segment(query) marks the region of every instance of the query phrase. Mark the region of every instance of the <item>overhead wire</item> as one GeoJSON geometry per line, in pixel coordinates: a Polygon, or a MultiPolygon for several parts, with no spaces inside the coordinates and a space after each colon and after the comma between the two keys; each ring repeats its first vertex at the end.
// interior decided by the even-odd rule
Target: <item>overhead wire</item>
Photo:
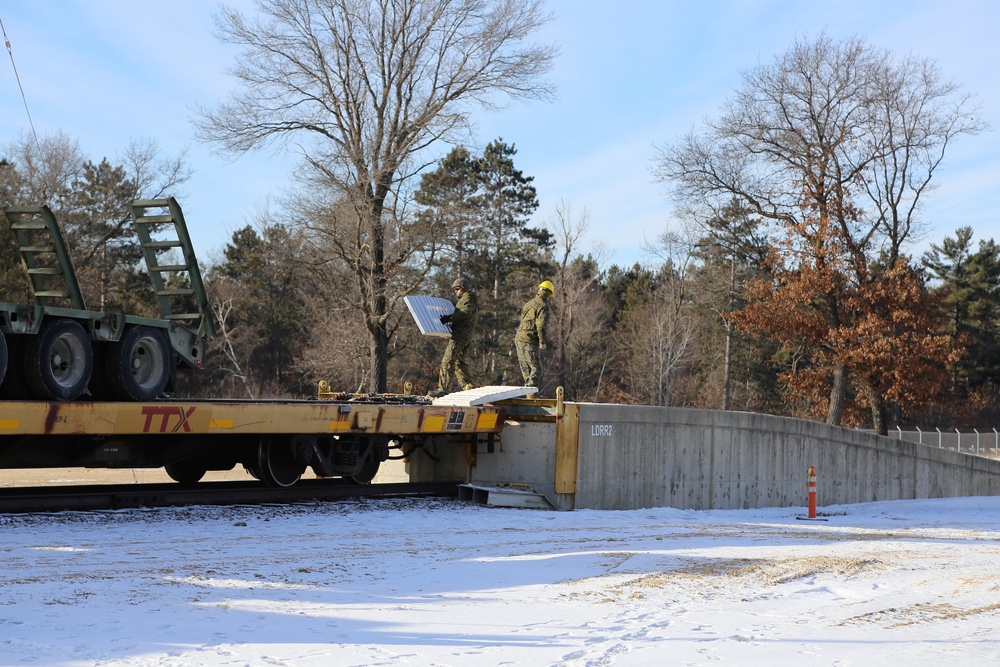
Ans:
{"type": "Polygon", "coordinates": [[[14,59],[11,44],[3,24],[2,18],[0,18],[0,31],[2,31],[5,44],[9,54],[12,66],[29,122],[31,130],[36,146],[40,149],[40,145],[32,118],[30,112],[24,91],[19,76],[14,59]]]}

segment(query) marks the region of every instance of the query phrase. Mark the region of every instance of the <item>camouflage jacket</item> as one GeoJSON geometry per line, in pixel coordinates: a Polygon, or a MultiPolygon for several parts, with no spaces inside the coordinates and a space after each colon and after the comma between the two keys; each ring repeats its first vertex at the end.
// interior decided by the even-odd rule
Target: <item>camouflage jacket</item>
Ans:
{"type": "Polygon", "coordinates": [[[477,300],[474,294],[464,290],[455,305],[455,310],[452,314],[451,328],[452,330],[452,339],[465,341],[471,339],[474,328],[478,318],[478,307],[477,300]]]}
{"type": "Polygon", "coordinates": [[[536,296],[522,307],[520,324],[515,335],[515,341],[525,342],[538,346],[548,343],[547,328],[549,313],[549,306],[546,300],[540,296],[536,296]]]}

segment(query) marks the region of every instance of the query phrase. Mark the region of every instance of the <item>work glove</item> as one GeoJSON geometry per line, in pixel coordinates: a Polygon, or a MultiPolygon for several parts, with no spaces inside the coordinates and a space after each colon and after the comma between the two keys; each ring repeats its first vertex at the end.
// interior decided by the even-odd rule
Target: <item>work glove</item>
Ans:
{"type": "Polygon", "coordinates": [[[452,322],[452,317],[449,313],[445,315],[441,315],[439,319],[442,324],[451,324],[452,322]]]}

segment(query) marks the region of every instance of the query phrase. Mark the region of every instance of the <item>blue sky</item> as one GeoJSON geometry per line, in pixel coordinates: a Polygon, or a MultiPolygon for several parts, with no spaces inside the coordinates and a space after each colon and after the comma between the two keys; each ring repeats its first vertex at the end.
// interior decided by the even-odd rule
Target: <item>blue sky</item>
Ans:
{"type": "MultiPolygon", "coordinates": [[[[516,165],[534,179],[541,204],[533,224],[546,224],[560,203],[590,217],[590,230],[583,249],[603,242],[611,252],[610,262],[622,264],[649,260],[641,246],[676,224],[664,188],[651,179],[656,146],[671,142],[715,115],[740,84],[740,72],[773,60],[798,38],[825,31],[833,38],[863,36],[874,46],[935,61],[944,74],[974,94],[993,130],[977,137],[964,137],[952,146],[923,215],[929,226],[925,241],[914,249],[919,252],[963,226],[972,226],[976,237],[1000,239],[1000,39],[1000,10],[994,0],[793,2],[789,0],[624,0],[614,3],[585,0],[549,0],[548,7],[556,16],[538,38],[557,43],[562,51],[550,76],[558,89],[555,103],[519,103],[497,113],[476,113],[476,150],[499,136],[517,147],[516,165]]],[[[236,52],[212,37],[214,3],[200,0],[63,0],[1,3],[0,11],[36,131],[41,135],[62,131],[78,140],[84,153],[93,160],[119,155],[132,139],[154,139],[167,156],[186,148],[194,174],[179,196],[201,259],[210,259],[257,210],[278,198],[295,161],[287,154],[257,153],[229,162],[193,138],[192,106],[215,104],[235,83],[226,73],[236,52]]],[[[0,144],[30,127],[7,52],[0,64],[0,144]]],[[[248,0],[227,3],[245,10],[253,5],[248,0]]]]}

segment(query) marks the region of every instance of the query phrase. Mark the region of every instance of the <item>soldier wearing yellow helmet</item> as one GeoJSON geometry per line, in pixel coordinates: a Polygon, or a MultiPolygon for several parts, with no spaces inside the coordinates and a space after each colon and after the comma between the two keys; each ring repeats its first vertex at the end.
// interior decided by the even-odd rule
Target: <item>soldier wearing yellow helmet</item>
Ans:
{"type": "Polygon", "coordinates": [[[548,344],[547,327],[549,312],[548,300],[554,293],[554,285],[546,279],[538,285],[536,296],[522,306],[520,323],[515,335],[515,346],[525,386],[540,388],[542,371],[540,350],[545,350],[548,344]]]}

